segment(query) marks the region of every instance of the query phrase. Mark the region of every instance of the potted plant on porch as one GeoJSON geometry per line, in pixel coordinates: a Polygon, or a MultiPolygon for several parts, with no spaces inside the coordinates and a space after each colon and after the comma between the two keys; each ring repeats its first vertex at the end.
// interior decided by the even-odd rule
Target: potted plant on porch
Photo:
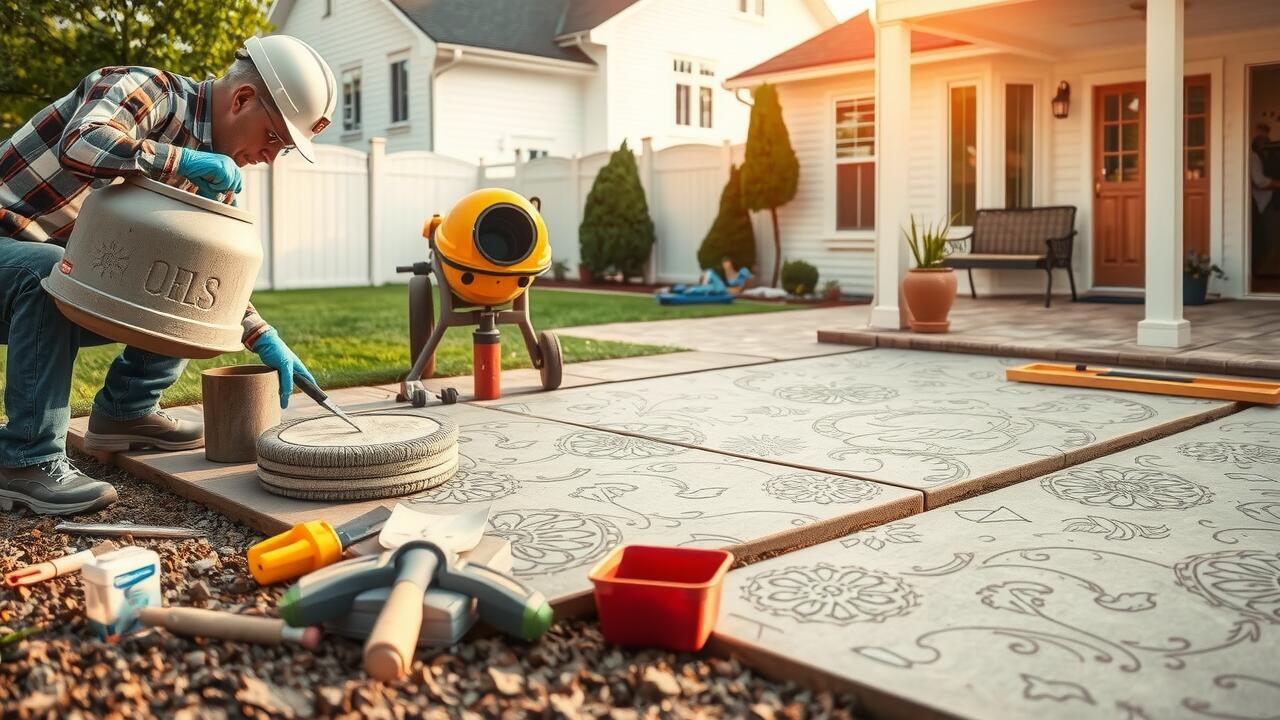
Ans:
{"type": "Polygon", "coordinates": [[[1212,263],[1208,255],[1201,255],[1194,249],[1188,252],[1184,261],[1183,300],[1183,305],[1202,305],[1206,303],[1208,287],[1211,275],[1221,279],[1226,279],[1225,275],[1219,267],[1212,263]]]}
{"type": "Polygon", "coordinates": [[[903,281],[903,294],[910,316],[911,329],[916,332],[927,333],[947,332],[949,328],[948,316],[956,294],[957,282],[952,269],[942,265],[947,254],[950,219],[936,224],[918,224],[913,214],[909,231],[904,229],[904,234],[916,264],[903,281]]]}

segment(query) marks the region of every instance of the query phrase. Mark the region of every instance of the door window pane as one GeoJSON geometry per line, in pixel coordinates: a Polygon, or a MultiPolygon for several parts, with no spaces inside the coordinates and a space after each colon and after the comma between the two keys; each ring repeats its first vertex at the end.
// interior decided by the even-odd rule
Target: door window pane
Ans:
{"type": "Polygon", "coordinates": [[[1119,126],[1115,124],[1109,124],[1104,127],[1104,152],[1115,152],[1119,151],[1119,126]]]}
{"type": "Polygon", "coordinates": [[[1138,153],[1127,153],[1122,156],[1122,181],[1127,182],[1139,180],[1138,153]]]}
{"type": "Polygon", "coordinates": [[[1032,195],[1034,115],[1034,85],[1006,85],[1005,125],[1005,208],[1032,207],[1032,195]]]}
{"type": "Polygon", "coordinates": [[[976,212],[977,129],[976,124],[976,86],[952,87],[950,93],[950,126],[949,130],[950,146],[950,193],[949,212],[954,219],[953,224],[960,226],[972,226],[976,212]]]}
{"type": "Polygon", "coordinates": [[[1123,97],[1122,110],[1122,119],[1129,120],[1136,120],[1139,118],[1140,100],[1136,93],[1125,93],[1123,97]]]}
{"type": "Polygon", "coordinates": [[[1122,126],[1122,145],[1121,149],[1124,151],[1137,151],[1139,148],[1139,125],[1136,123],[1124,123],[1122,126]]]}
{"type": "Polygon", "coordinates": [[[1193,85],[1187,88],[1187,114],[1196,115],[1204,114],[1207,112],[1206,101],[1206,88],[1201,85],[1193,85]]]}
{"type": "Polygon", "coordinates": [[[1119,99],[1117,95],[1106,95],[1104,102],[1105,110],[1104,119],[1107,121],[1115,121],[1119,119],[1119,99]]]}
{"type": "Polygon", "coordinates": [[[1109,155],[1104,158],[1104,180],[1108,182],[1115,182],[1119,180],[1119,155],[1109,155]]]}

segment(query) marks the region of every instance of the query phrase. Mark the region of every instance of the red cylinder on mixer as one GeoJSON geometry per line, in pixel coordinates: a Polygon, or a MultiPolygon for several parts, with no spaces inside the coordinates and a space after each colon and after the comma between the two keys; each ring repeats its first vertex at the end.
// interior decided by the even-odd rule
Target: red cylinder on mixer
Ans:
{"type": "Polygon", "coordinates": [[[473,332],[473,362],[474,398],[481,400],[493,400],[501,397],[501,349],[499,332],[490,320],[489,324],[482,322],[481,327],[473,332]]]}

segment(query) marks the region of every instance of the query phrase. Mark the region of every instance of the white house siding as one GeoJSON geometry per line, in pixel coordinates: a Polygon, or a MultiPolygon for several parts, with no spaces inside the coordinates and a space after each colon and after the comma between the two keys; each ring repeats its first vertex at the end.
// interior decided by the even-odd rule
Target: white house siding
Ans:
{"type": "Polygon", "coordinates": [[[505,163],[514,161],[515,148],[548,150],[552,156],[568,156],[581,153],[584,131],[583,76],[468,64],[464,61],[441,74],[436,81],[436,152],[472,162],[505,163]]]}
{"type": "Polygon", "coordinates": [[[387,152],[431,149],[430,126],[430,79],[435,51],[433,43],[408,25],[406,20],[396,16],[385,0],[333,0],[331,15],[323,17],[325,0],[295,0],[292,9],[277,32],[297,36],[313,46],[330,65],[341,88],[343,70],[358,67],[362,69],[362,129],[346,134],[342,129],[342,99],[340,94],[333,124],[316,141],[367,151],[369,139],[376,136],[387,137],[387,152]],[[389,54],[407,52],[410,88],[408,125],[390,130],[391,111],[389,54]]]}
{"type": "MultiPolygon", "coordinates": [[[[650,135],[656,148],[687,143],[717,144],[727,139],[735,143],[745,141],[750,109],[721,87],[722,81],[814,36],[823,29],[802,0],[767,0],[765,21],[738,13],[738,0],[659,0],[642,2],[605,24],[600,34],[608,48],[607,80],[609,88],[607,146],[615,150],[625,137],[636,147],[640,138],[650,135]],[[716,78],[706,78],[705,86],[713,88],[713,128],[698,128],[698,97],[695,89],[691,97],[692,128],[675,125],[675,80],[671,61],[678,56],[695,61],[695,84],[703,79],[696,75],[698,61],[714,61],[716,78]]],[[[586,153],[605,148],[587,147],[586,153]]]]}
{"type": "MultiPolygon", "coordinates": [[[[1077,206],[1074,267],[1078,288],[1090,288],[1092,253],[1092,86],[1143,79],[1144,54],[1140,45],[1117,52],[1053,64],[1000,55],[914,66],[912,82],[912,144],[910,157],[911,211],[928,220],[942,219],[947,213],[947,88],[951,82],[973,80],[978,83],[979,145],[978,207],[1003,207],[1003,144],[1004,84],[1029,82],[1036,86],[1036,167],[1033,192],[1036,204],[1077,206]],[[1071,111],[1066,119],[1052,118],[1048,103],[1062,80],[1071,84],[1071,111]]],[[[780,212],[785,257],[799,257],[817,265],[825,278],[839,279],[846,290],[871,292],[871,237],[832,232],[834,210],[826,199],[834,194],[831,117],[834,96],[872,93],[871,72],[779,85],[785,119],[802,166],[798,196],[780,212]]],[[[1248,204],[1246,173],[1247,118],[1246,77],[1248,65],[1280,61],[1273,30],[1252,33],[1186,40],[1187,74],[1212,74],[1211,104],[1221,103],[1221,116],[1211,122],[1211,139],[1221,159],[1210,171],[1220,173],[1220,199],[1211,207],[1220,208],[1211,220],[1211,251],[1229,279],[1213,281],[1212,290],[1231,298],[1245,294],[1245,258],[1248,204]]],[[[1043,291],[1044,274],[1030,271],[973,271],[979,295],[1037,293],[1043,291]]],[[[1055,271],[1054,288],[1057,294],[1069,292],[1065,272],[1055,271]]],[[[772,258],[767,231],[760,240],[763,260],[772,258]]],[[[968,292],[965,274],[960,274],[960,292],[968,292]]]]}

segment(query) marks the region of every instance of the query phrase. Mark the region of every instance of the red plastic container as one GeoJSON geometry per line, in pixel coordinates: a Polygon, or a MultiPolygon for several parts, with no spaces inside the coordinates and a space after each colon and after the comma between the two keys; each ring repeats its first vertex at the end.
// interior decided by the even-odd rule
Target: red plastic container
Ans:
{"type": "Polygon", "coordinates": [[[590,577],[595,587],[595,600],[603,635],[612,643],[631,646],[661,647],[677,652],[693,652],[702,648],[714,628],[718,617],[724,577],[735,557],[727,551],[689,548],[629,545],[617,548],[591,571],[590,577]]]}

